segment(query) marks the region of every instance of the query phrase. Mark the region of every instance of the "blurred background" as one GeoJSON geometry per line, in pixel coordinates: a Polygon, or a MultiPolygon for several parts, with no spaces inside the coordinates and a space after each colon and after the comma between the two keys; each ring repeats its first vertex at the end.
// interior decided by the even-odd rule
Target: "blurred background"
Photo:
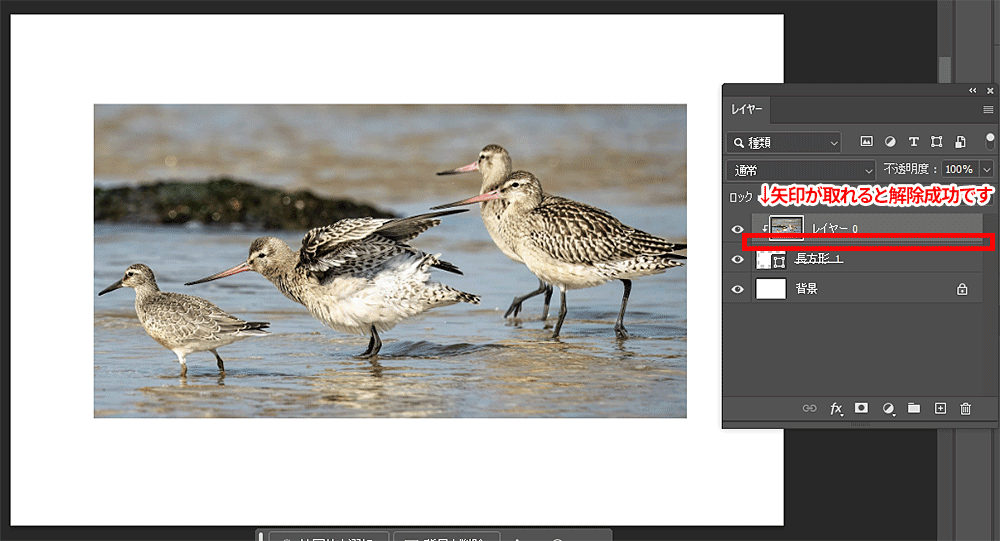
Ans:
{"type": "MultiPolygon", "coordinates": [[[[412,242],[415,248],[438,254],[463,269],[464,277],[435,272],[435,279],[483,297],[483,304],[440,307],[382,334],[383,346],[378,367],[351,357],[365,350],[368,338],[341,334],[323,326],[257,274],[247,273],[188,288],[182,284],[243,262],[251,240],[265,233],[280,237],[296,250],[305,231],[262,232],[237,225],[95,223],[95,416],[399,416],[508,417],[513,416],[686,417],[686,266],[635,281],[624,323],[634,337],[618,343],[612,330],[623,292],[620,281],[568,293],[568,316],[558,341],[540,320],[542,296],[526,301],[519,319],[502,318],[512,298],[537,288],[537,279],[522,265],[503,256],[484,230],[475,205],[468,213],[448,217],[412,242]],[[175,355],[147,337],[134,315],[134,293],[126,288],[98,298],[96,293],[120,278],[128,264],[143,262],[153,268],[161,289],[202,296],[240,318],[272,322],[272,336],[245,340],[220,349],[228,371],[220,377],[210,352],[189,355],[189,376],[181,380],[175,355]]],[[[682,105],[561,106],[287,105],[95,105],[95,187],[137,186],[165,179],[196,182],[225,177],[289,191],[307,189],[321,197],[352,199],[401,216],[427,212],[429,207],[479,194],[480,173],[438,177],[435,172],[472,163],[484,145],[498,143],[510,151],[515,168],[534,172],[546,191],[601,207],[627,224],[675,241],[686,241],[686,108],[682,105]]],[[[558,291],[550,315],[558,311],[558,291]]]]}
{"type": "Polygon", "coordinates": [[[513,157],[515,169],[531,170],[552,193],[612,189],[627,201],[661,204],[684,204],[686,199],[686,110],[684,106],[451,106],[189,105],[173,106],[103,105],[95,107],[95,185],[106,187],[165,179],[205,180],[212,177],[229,176],[287,189],[307,188],[322,196],[360,198],[390,206],[402,202],[454,197],[457,189],[479,186],[471,174],[461,177],[434,177],[434,172],[474,162],[480,149],[491,142],[506,147],[513,157]]]}

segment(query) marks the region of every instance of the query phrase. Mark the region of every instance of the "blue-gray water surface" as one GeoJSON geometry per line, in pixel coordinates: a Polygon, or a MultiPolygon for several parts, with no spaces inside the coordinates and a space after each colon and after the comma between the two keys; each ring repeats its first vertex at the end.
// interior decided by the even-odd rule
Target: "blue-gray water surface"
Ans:
{"type": "MultiPolygon", "coordinates": [[[[443,253],[464,271],[463,277],[436,271],[435,279],[482,296],[482,305],[461,304],[431,310],[384,333],[378,367],[352,357],[366,348],[367,338],[339,333],[322,325],[256,273],[244,273],[192,287],[182,284],[244,261],[249,243],[260,233],[175,226],[95,225],[95,416],[400,416],[493,417],[523,416],[684,417],[686,412],[686,266],[634,281],[625,321],[632,338],[618,342],[612,329],[623,291],[620,282],[568,292],[568,314],[560,338],[553,340],[541,320],[542,296],[527,300],[518,319],[502,318],[513,296],[533,290],[538,282],[525,267],[506,258],[490,242],[475,210],[449,219],[412,242],[423,250],[443,253]],[[222,377],[210,352],[189,354],[187,378],[182,378],[175,355],[148,337],[134,314],[134,290],[124,288],[97,298],[97,292],[119,279],[129,263],[143,262],[152,267],[161,289],[202,296],[242,319],[271,322],[271,336],[248,338],[218,350],[227,364],[222,377]]],[[[278,234],[293,246],[301,239],[295,233],[278,234]]],[[[558,290],[550,314],[550,325],[558,309],[558,290]]],[[[674,220],[683,221],[683,209],[673,209],[674,220]]]]}

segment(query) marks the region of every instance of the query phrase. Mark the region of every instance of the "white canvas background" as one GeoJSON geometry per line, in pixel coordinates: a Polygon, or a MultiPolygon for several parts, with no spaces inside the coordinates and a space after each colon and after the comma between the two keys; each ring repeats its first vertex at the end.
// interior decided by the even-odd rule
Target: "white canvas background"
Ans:
{"type": "Polygon", "coordinates": [[[621,525],[774,525],[783,523],[783,441],[781,431],[721,431],[720,424],[721,363],[720,264],[720,111],[722,82],[782,82],[782,20],[780,16],[96,16],[13,16],[11,26],[11,222],[12,226],[11,515],[12,525],[621,525]],[[102,103],[687,103],[688,126],[689,358],[687,419],[466,419],[94,419],[93,414],[93,105],[102,103]]]}

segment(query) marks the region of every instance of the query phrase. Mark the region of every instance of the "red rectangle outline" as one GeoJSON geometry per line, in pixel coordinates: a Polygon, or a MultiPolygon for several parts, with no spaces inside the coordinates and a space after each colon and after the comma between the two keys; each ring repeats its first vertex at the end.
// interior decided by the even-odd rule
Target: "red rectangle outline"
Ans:
{"type": "Polygon", "coordinates": [[[841,234],[835,233],[742,233],[742,243],[741,247],[743,251],[770,251],[779,250],[800,252],[821,251],[996,251],[995,233],[845,233],[841,234]],[[856,245],[850,246],[843,246],[787,245],[789,244],[752,246],[748,244],[750,238],[787,238],[791,239],[814,238],[984,238],[989,240],[989,246],[900,245],[896,246],[856,245]]]}

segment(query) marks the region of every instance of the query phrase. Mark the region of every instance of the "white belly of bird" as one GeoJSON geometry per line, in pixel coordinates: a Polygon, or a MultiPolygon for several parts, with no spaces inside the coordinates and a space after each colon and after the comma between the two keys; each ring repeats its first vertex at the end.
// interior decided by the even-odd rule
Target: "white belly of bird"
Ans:
{"type": "Polygon", "coordinates": [[[444,286],[436,282],[429,282],[430,276],[426,269],[420,269],[421,257],[411,254],[401,254],[385,264],[381,271],[370,277],[346,276],[338,277],[324,285],[316,286],[305,296],[306,306],[314,317],[335,330],[350,334],[367,335],[372,324],[380,331],[387,331],[403,320],[421,313],[432,307],[456,303],[456,300],[446,298],[444,286]]]}
{"type": "Polygon", "coordinates": [[[662,259],[656,260],[642,256],[632,259],[598,262],[591,264],[571,263],[555,259],[540,251],[531,250],[524,254],[524,262],[531,271],[542,280],[566,290],[587,288],[597,286],[612,280],[631,279],[664,272],[670,265],[665,265],[662,259]]]}

